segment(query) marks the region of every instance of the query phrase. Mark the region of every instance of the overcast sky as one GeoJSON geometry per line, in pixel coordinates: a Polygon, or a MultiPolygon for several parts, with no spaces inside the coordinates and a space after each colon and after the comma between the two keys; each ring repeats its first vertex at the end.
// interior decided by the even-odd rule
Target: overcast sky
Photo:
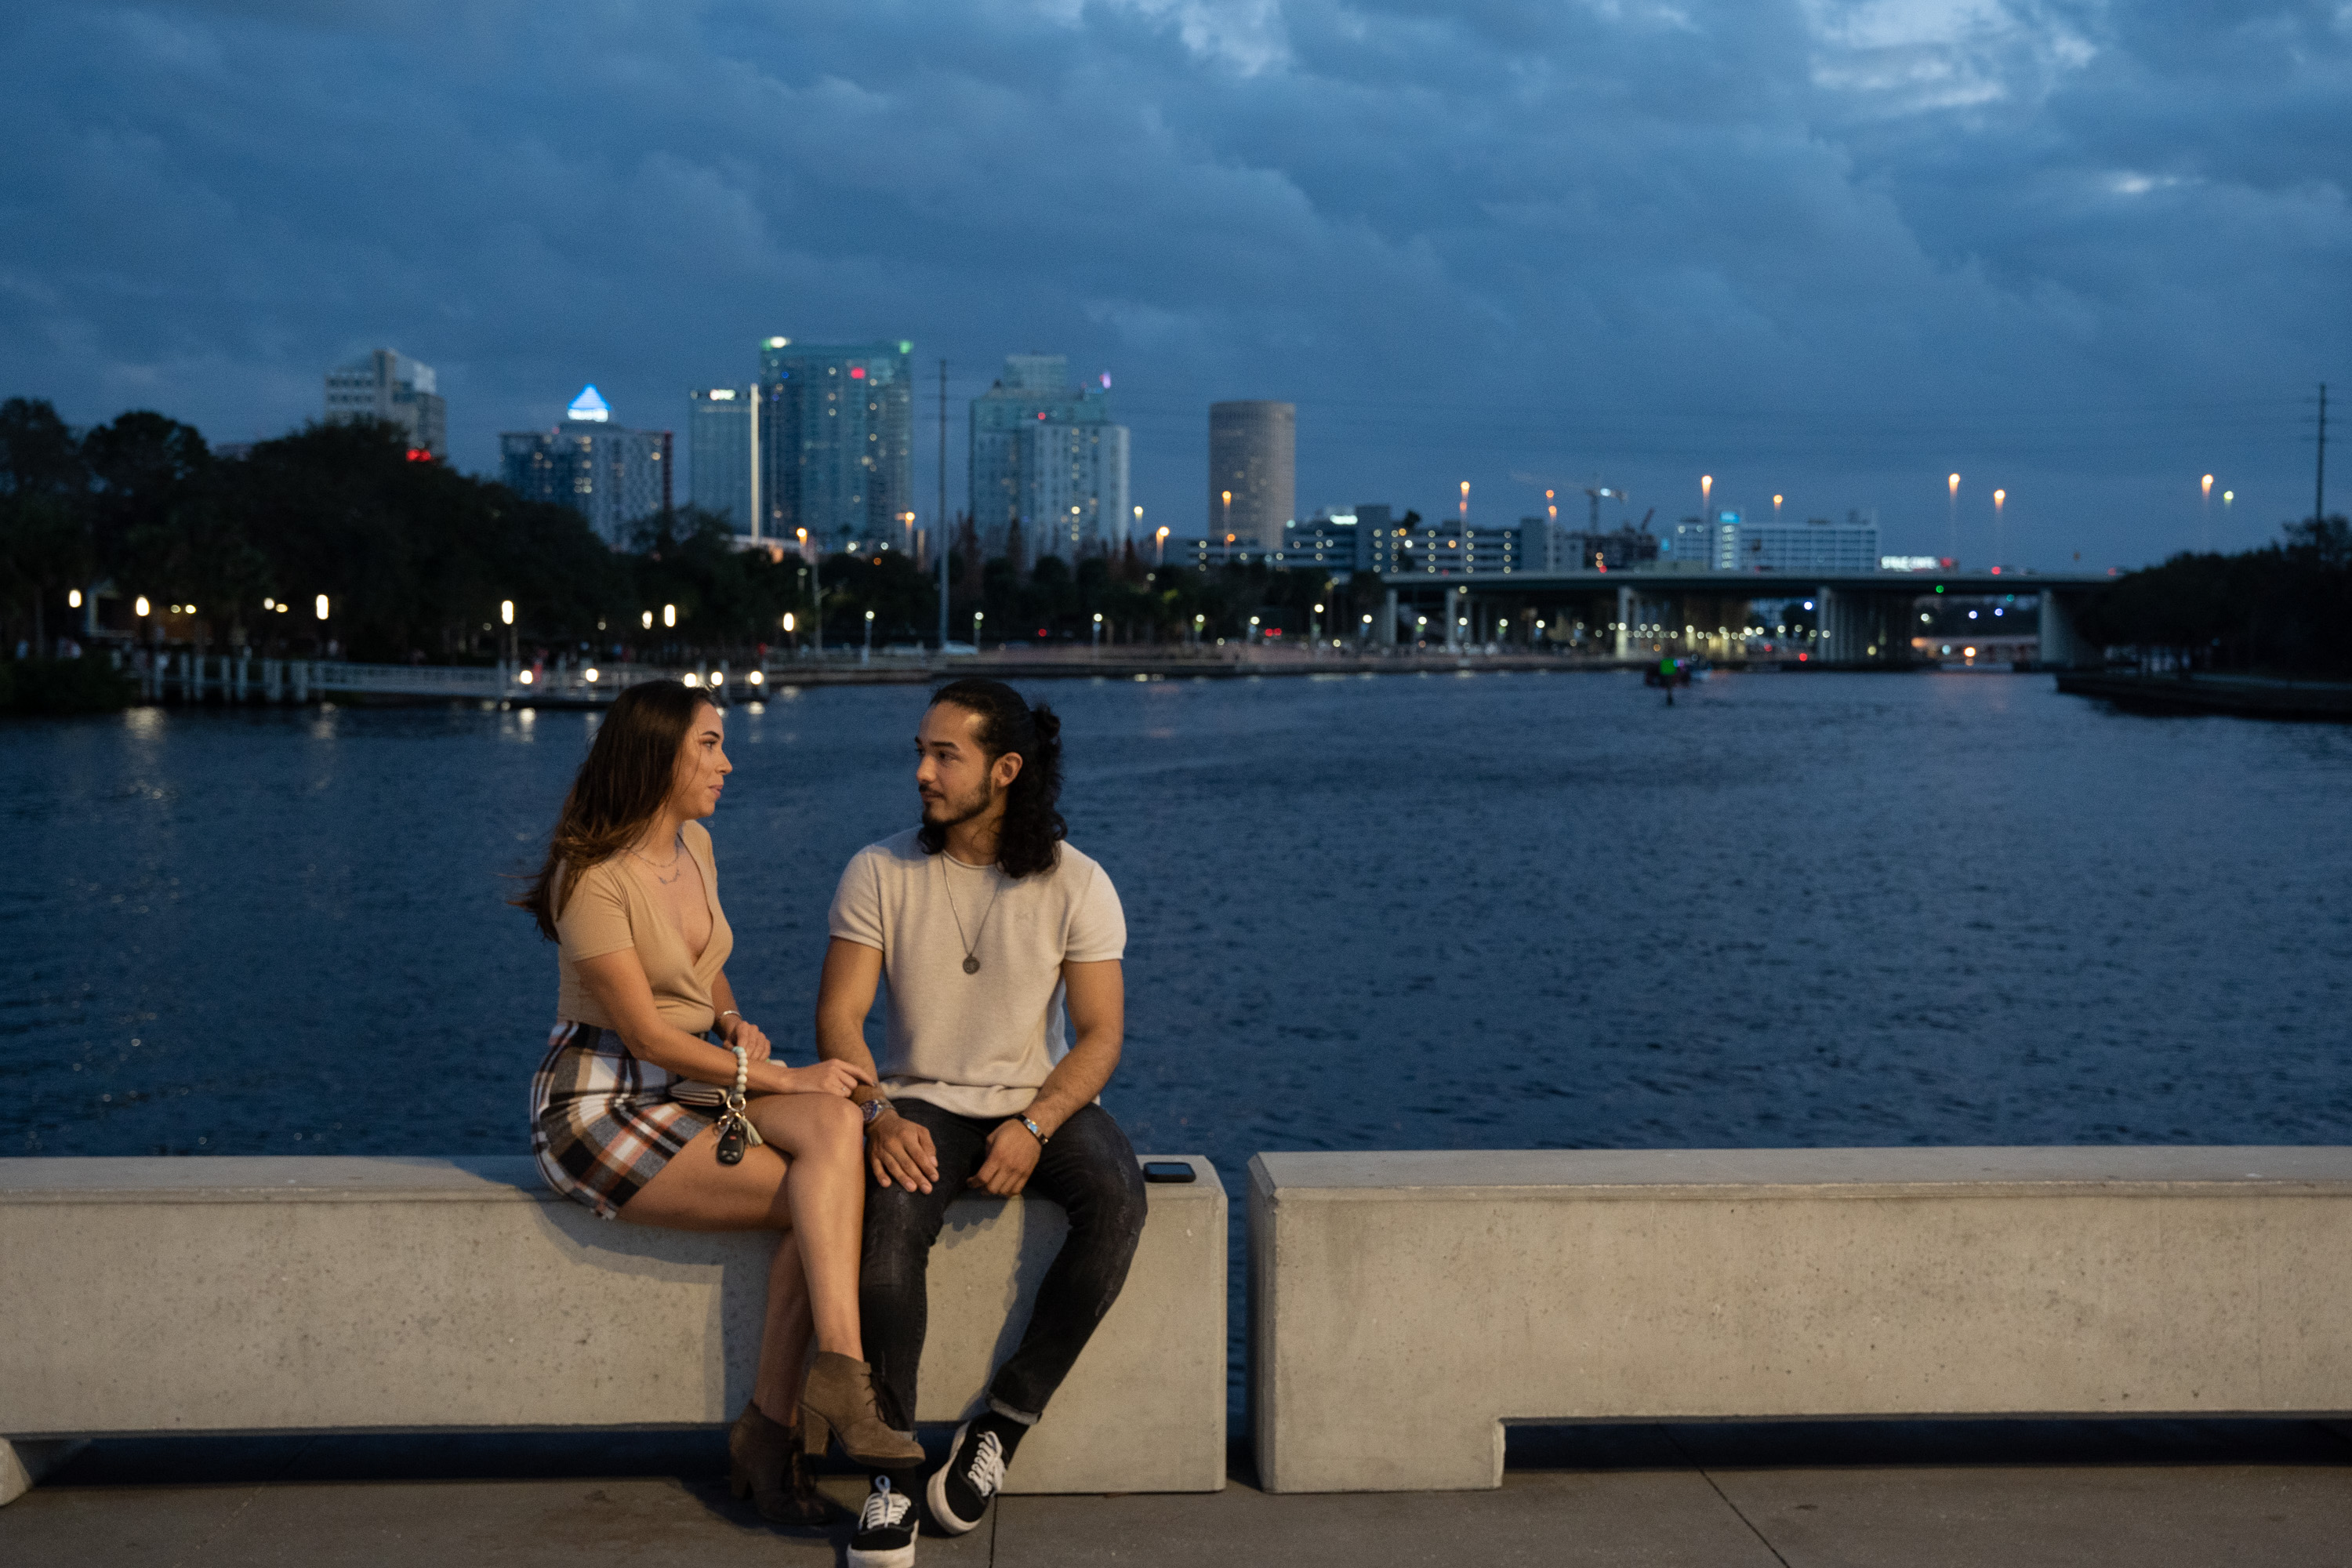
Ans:
{"type": "MultiPolygon", "coordinates": [[[[2315,390],[2326,379],[2352,415],[2352,5],[1972,0],[1352,4],[1182,0],[624,4],[604,0],[119,5],[14,0],[0,28],[0,393],[48,396],[77,424],[149,405],[230,441],[281,432],[320,414],[325,368],[378,345],[436,366],[460,466],[492,470],[498,431],[552,423],[583,382],[599,384],[622,424],[683,429],[688,386],[749,379],[764,334],[817,342],[911,338],[929,391],[918,419],[917,492],[927,521],[937,494],[936,362],[950,366],[950,507],[963,505],[963,405],[1012,351],[1066,352],[1078,373],[1111,372],[1148,523],[1202,531],[1207,403],[1246,396],[1297,402],[1300,508],[1371,500],[1443,511],[1470,479],[1474,518],[1499,521],[1610,482],[1664,521],[1696,510],[1702,472],[1720,502],[1801,517],[1876,508],[1890,552],[1947,547],[1947,473],[1960,471],[1959,552],[1973,563],[1993,556],[1992,489],[2010,492],[2000,555],[2027,565],[2137,563],[2198,542],[2254,543],[2311,508],[2315,390]]],[[[2352,502],[2352,416],[2334,497],[2352,502]]]]}

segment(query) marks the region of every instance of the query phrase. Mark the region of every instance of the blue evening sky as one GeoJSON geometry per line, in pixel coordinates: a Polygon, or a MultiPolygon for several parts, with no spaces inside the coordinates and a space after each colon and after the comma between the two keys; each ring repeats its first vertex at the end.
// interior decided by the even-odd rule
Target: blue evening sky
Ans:
{"type": "MultiPolygon", "coordinates": [[[[492,468],[498,431],[552,423],[583,382],[599,384],[623,424],[683,428],[688,386],[750,377],[758,339],[912,340],[925,374],[916,479],[926,521],[936,498],[936,362],[950,365],[950,506],[962,504],[963,403],[1013,351],[1066,352],[1078,373],[1111,372],[1148,523],[1195,533],[1205,521],[1205,404],[1242,396],[1297,402],[1300,508],[1370,500],[1447,510],[1466,479],[1476,519],[1513,518],[1597,479],[1668,521],[1696,510],[1702,472],[1721,501],[1801,517],[1875,507],[1889,551],[1945,548],[1948,472],[1960,471],[1959,551],[1973,563],[1993,553],[1991,489],[2010,492],[2001,554],[2027,565],[2137,563],[2198,542],[2253,543],[2311,507],[2315,384],[2352,402],[2352,5],[1999,0],[1337,4],[1310,0],[972,0],[964,4],[412,0],[121,5],[22,0],[0,11],[0,393],[48,396],[78,424],[148,405],[236,441],[317,417],[328,365],[383,344],[437,367],[459,465],[492,468]]],[[[2352,437],[2336,493],[2352,501],[2352,437]]]]}

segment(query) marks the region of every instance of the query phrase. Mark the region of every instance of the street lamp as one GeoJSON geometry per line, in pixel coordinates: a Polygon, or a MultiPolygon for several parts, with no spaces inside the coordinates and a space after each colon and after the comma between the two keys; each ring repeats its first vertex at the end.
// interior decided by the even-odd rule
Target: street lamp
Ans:
{"type": "Polygon", "coordinates": [[[511,599],[501,600],[500,617],[502,625],[511,626],[515,622],[514,603],[511,599]]]}
{"type": "Polygon", "coordinates": [[[1101,613],[1097,612],[1092,616],[1092,645],[1096,649],[1099,648],[1103,626],[1104,617],[1101,613]]]}
{"type": "Polygon", "coordinates": [[[663,611],[663,624],[666,628],[674,628],[677,624],[677,610],[674,604],[665,604],[663,611]]]}
{"type": "Polygon", "coordinates": [[[328,595],[320,594],[315,596],[314,607],[316,618],[322,622],[328,620],[330,614],[330,602],[328,595]]]}
{"type": "Polygon", "coordinates": [[[1701,521],[1706,522],[1708,510],[1711,504],[1712,475],[1702,475],[1702,512],[1701,521]]]}
{"type": "Polygon", "coordinates": [[[976,654],[979,649],[981,642],[982,627],[984,617],[984,612],[975,611],[972,616],[972,645],[976,654]]]}
{"type": "Polygon", "coordinates": [[[650,610],[641,613],[641,625],[643,629],[650,630],[653,623],[653,616],[650,610]]]}
{"type": "Polygon", "coordinates": [[[134,602],[134,613],[137,617],[142,619],[147,618],[151,613],[151,603],[145,595],[139,595],[134,602]]]}
{"type": "Polygon", "coordinates": [[[870,662],[875,614],[874,610],[868,609],[864,613],[864,644],[861,653],[861,663],[870,662]]]}

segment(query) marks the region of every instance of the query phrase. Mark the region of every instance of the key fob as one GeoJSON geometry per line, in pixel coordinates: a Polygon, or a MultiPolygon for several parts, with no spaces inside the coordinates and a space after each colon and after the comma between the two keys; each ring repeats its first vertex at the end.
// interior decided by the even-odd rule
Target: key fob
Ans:
{"type": "Polygon", "coordinates": [[[744,1156],[746,1145],[743,1125],[740,1121],[731,1121],[718,1141],[716,1153],[718,1162],[723,1165],[732,1166],[739,1163],[744,1156]]]}

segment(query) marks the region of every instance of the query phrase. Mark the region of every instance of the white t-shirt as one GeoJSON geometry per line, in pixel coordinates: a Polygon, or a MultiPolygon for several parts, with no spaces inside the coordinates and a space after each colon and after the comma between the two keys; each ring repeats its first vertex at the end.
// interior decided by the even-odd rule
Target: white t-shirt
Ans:
{"type": "Polygon", "coordinates": [[[890,1095],[926,1100],[962,1115],[996,1119],[1024,1112],[1068,1047],[1061,964],[1121,959],[1127,932],[1114,885],[1099,865],[1065,842],[1055,868],[1022,879],[923,852],[915,828],[859,850],[843,873],[829,915],[830,935],[877,949],[884,954],[886,1037],[877,1068],[890,1095]],[[974,973],[963,969],[968,951],[980,965],[974,973]]]}

